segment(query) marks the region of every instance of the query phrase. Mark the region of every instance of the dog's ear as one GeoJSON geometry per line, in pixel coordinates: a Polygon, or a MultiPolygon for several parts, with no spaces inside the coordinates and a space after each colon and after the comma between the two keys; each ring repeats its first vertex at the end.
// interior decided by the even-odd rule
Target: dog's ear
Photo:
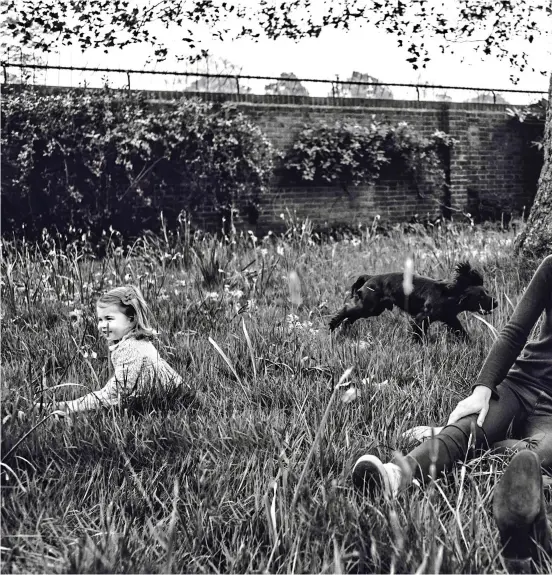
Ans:
{"type": "Polygon", "coordinates": [[[351,287],[351,296],[355,296],[354,295],[368,280],[372,276],[368,275],[365,274],[358,277],[351,287]]]}
{"type": "Polygon", "coordinates": [[[482,286],[484,282],[483,277],[479,271],[473,268],[469,262],[465,261],[457,264],[455,269],[456,273],[455,282],[458,286],[466,286],[470,285],[475,286],[482,286]]]}

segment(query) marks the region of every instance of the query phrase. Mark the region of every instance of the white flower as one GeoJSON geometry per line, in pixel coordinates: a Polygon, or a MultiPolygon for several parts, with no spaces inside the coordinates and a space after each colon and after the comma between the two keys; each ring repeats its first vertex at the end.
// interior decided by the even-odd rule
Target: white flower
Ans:
{"type": "Polygon", "coordinates": [[[372,383],[372,386],[377,389],[381,389],[385,387],[389,384],[389,380],[387,379],[383,381],[378,383],[372,383]]]}
{"type": "Polygon", "coordinates": [[[342,403],[347,404],[362,396],[361,392],[362,391],[353,387],[351,387],[345,391],[341,398],[342,403]]]}
{"type": "Polygon", "coordinates": [[[82,324],[83,322],[83,314],[82,310],[76,309],[75,309],[69,313],[69,317],[73,326],[78,326],[82,324]]]}
{"type": "Polygon", "coordinates": [[[276,251],[278,255],[283,256],[284,254],[284,247],[279,245],[278,247],[277,245],[276,251]]]}

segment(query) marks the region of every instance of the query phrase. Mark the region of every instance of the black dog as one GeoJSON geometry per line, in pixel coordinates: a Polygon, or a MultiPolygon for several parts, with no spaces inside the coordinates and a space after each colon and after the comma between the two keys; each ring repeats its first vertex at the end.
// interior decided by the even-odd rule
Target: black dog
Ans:
{"type": "Polygon", "coordinates": [[[497,305],[496,299],[489,295],[484,288],[482,275],[467,262],[457,264],[455,277],[452,281],[436,280],[430,278],[414,275],[412,279],[413,291],[406,297],[403,286],[403,273],[398,272],[375,275],[362,275],[356,280],[351,289],[351,294],[343,307],[331,320],[329,326],[332,331],[346,320],[351,324],[361,318],[378,316],[385,310],[391,310],[396,306],[413,316],[412,324],[414,336],[418,341],[427,331],[430,323],[436,321],[444,322],[451,331],[462,338],[468,339],[468,335],[456,315],[463,311],[478,312],[484,314],[491,313],[497,305]]]}

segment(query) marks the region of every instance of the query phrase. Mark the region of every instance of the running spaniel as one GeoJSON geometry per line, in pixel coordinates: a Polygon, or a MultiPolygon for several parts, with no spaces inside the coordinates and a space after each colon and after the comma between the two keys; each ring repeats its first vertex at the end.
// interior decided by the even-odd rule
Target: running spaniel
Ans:
{"type": "Polygon", "coordinates": [[[415,339],[420,340],[426,333],[431,322],[440,321],[446,324],[447,328],[460,337],[468,340],[468,335],[457,317],[463,310],[485,314],[491,313],[497,305],[497,301],[483,287],[484,280],[480,272],[472,268],[469,262],[457,263],[455,276],[452,281],[438,280],[416,275],[412,277],[413,291],[406,297],[403,286],[403,273],[398,272],[375,275],[361,275],[352,286],[351,293],[342,309],[332,317],[329,326],[332,331],[345,321],[351,324],[361,318],[378,316],[385,310],[392,310],[395,305],[412,316],[412,325],[415,339]]]}

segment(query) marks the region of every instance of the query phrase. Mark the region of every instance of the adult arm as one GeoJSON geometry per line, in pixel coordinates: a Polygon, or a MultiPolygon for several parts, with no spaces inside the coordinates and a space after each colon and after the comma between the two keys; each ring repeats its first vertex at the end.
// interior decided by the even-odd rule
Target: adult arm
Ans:
{"type": "Polygon", "coordinates": [[[497,385],[503,381],[523,349],[532,330],[538,319],[551,300],[552,286],[552,256],[547,256],[537,270],[522,297],[518,303],[510,319],[493,345],[485,361],[474,386],[484,386],[495,392],[497,385]]]}
{"type": "Polygon", "coordinates": [[[552,256],[548,256],[540,265],[514,311],[512,316],[493,345],[475,383],[472,394],[460,402],[450,415],[447,424],[449,425],[468,415],[477,414],[477,425],[482,426],[488,411],[491,396],[496,393],[496,387],[505,377],[523,349],[532,330],[541,314],[550,302],[552,285],[552,256]]]}

